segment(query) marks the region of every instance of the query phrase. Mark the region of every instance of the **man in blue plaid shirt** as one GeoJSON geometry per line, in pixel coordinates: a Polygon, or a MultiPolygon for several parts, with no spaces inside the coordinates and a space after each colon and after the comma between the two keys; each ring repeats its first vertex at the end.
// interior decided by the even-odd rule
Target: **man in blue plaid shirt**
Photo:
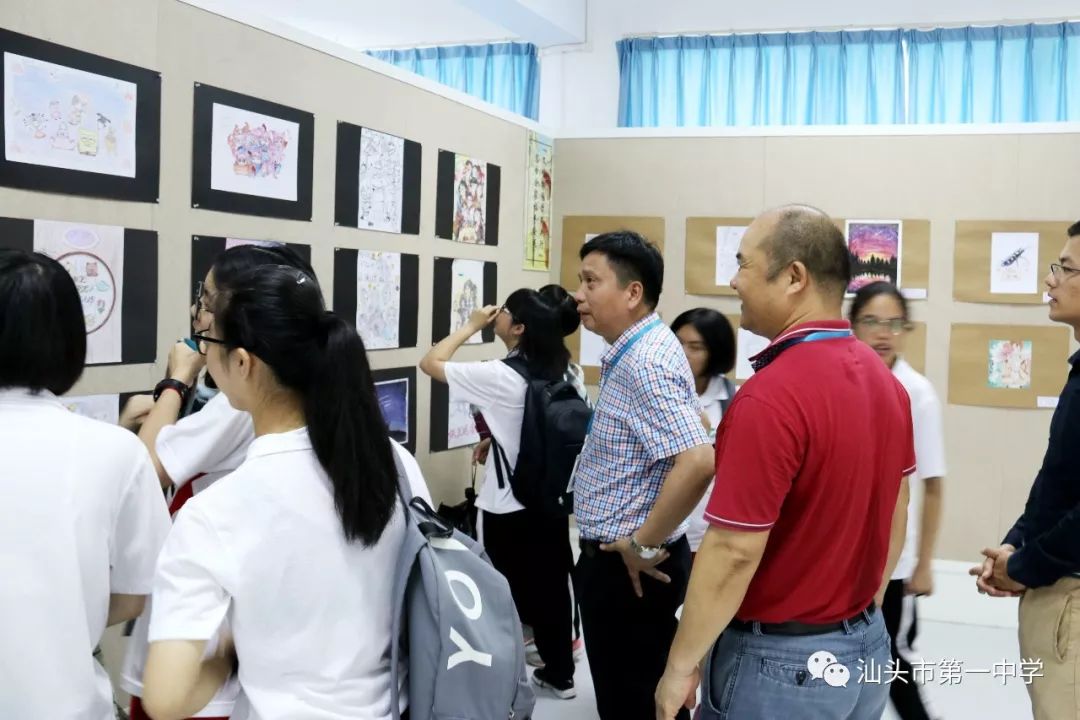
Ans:
{"type": "Polygon", "coordinates": [[[684,600],[690,566],[690,551],[685,535],[687,517],[703,494],[713,473],[714,454],[703,426],[692,373],[677,338],[654,312],[662,289],[663,258],[655,246],[633,232],[615,232],[594,237],[581,248],[580,288],[575,295],[584,327],[602,336],[611,346],[602,359],[600,392],[590,430],[574,474],[575,510],[581,537],[581,556],[577,569],[578,593],[590,666],[601,720],[654,720],[653,690],[662,675],[677,625],[675,612],[684,600]]]}

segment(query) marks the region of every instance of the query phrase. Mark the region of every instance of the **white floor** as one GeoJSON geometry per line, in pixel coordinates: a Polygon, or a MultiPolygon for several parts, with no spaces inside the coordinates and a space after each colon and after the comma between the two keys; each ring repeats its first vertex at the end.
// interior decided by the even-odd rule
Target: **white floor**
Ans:
{"type": "MultiPolygon", "coordinates": [[[[951,720],[1031,720],[1032,716],[1024,684],[1020,679],[1008,678],[1006,684],[990,675],[965,672],[962,681],[955,685],[941,685],[939,672],[932,683],[924,686],[924,695],[933,718],[951,720]]],[[[964,670],[991,670],[995,663],[1009,662],[1020,663],[1016,632],[1012,629],[938,622],[922,622],[917,647],[928,667],[949,660],[961,661],[964,670]]],[[[534,720],[596,720],[595,698],[587,661],[583,658],[578,665],[575,679],[578,697],[568,701],[557,699],[540,689],[534,720]]],[[[890,707],[883,716],[886,720],[899,720],[890,707]]]]}

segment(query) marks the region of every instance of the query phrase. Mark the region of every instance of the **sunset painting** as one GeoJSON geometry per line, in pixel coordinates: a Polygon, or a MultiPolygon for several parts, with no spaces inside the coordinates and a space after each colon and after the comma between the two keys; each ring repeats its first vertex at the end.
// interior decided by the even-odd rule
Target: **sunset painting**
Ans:
{"type": "Polygon", "coordinates": [[[862,287],[876,281],[886,281],[899,286],[902,237],[902,223],[898,221],[848,221],[846,227],[846,235],[851,266],[851,281],[848,287],[848,293],[854,293],[862,287]]]}

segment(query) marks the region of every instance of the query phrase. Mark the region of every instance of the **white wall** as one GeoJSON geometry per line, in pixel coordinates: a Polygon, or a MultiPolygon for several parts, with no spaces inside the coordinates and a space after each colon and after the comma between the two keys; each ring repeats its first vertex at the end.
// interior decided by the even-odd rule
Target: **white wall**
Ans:
{"type": "Polygon", "coordinates": [[[626,36],[820,29],[913,26],[918,27],[1054,20],[1080,17],[1080,8],[1074,0],[910,0],[906,3],[858,0],[827,0],[815,3],[798,0],[772,0],[755,3],[742,3],[730,0],[588,0],[587,40],[584,45],[547,49],[542,55],[541,124],[555,128],[594,129],[616,126],[618,97],[618,66],[615,43],[626,36]]]}

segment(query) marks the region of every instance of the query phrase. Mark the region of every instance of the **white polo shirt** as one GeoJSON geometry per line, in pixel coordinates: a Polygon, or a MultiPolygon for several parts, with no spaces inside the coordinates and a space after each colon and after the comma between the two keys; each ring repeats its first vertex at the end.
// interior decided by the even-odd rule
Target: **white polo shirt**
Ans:
{"type": "MultiPolygon", "coordinates": [[[[149,640],[210,640],[226,617],[233,633],[239,660],[239,681],[243,691],[231,716],[235,720],[391,718],[390,654],[393,580],[405,526],[400,508],[373,547],[346,541],[334,503],[332,486],[313,452],[306,428],[263,436],[252,441],[245,463],[227,478],[193,497],[179,512],[157,566],[149,640]]],[[[425,484],[409,474],[414,494],[429,498],[425,484]]]]}
{"type": "Polygon", "coordinates": [[[917,563],[919,530],[921,525],[921,503],[924,487],[921,481],[933,477],[944,478],[946,470],[942,413],[941,404],[933,387],[929,380],[917,372],[902,358],[898,358],[892,369],[894,376],[902,383],[910,398],[917,472],[909,478],[911,490],[909,503],[905,545],[891,579],[905,580],[911,578],[917,563]]]}
{"type": "Polygon", "coordinates": [[[50,392],[34,395],[22,390],[0,390],[0,555],[0,613],[0,718],[78,718],[82,720],[113,720],[112,688],[107,673],[91,655],[105,630],[111,593],[145,595],[152,589],[154,563],[170,526],[162,491],[147,451],[134,435],[122,428],[73,414],[50,392]]]}

